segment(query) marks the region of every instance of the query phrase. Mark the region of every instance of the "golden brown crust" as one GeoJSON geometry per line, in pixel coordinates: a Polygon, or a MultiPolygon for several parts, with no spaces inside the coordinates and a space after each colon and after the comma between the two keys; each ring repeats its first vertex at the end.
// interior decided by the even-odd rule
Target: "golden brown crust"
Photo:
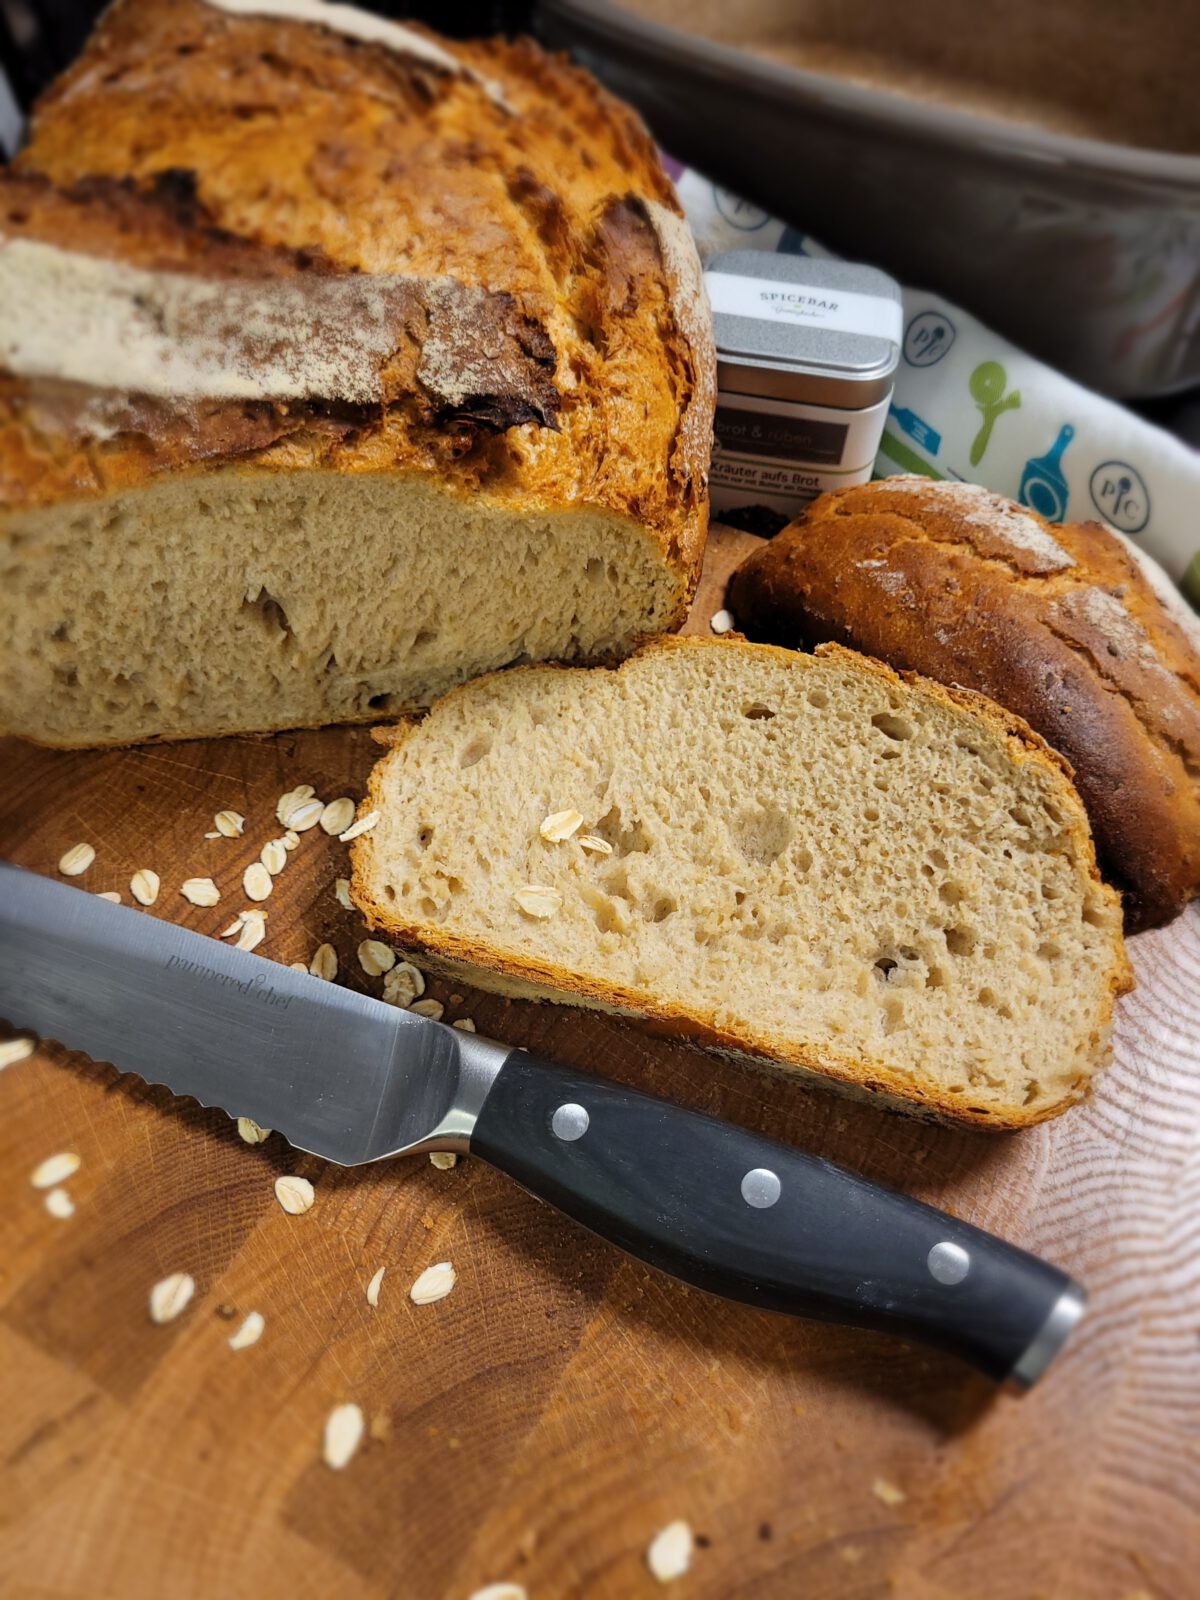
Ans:
{"type": "MultiPolygon", "coordinates": [[[[269,472],[308,468],[433,472],[451,488],[529,509],[587,505],[610,508],[652,530],[681,577],[678,622],[694,587],[706,529],[707,422],[711,419],[713,354],[646,207],[679,208],[648,137],[634,116],[585,75],[527,41],[453,45],[457,57],[500,85],[502,106],[473,78],[436,71],[419,59],[300,22],[230,15],[199,0],[119,0],[105,14],[83,56],[41,100],[16,171],[68,191],[83,182],[89,206],[118,212],[117,253],[130,260],[148,246],[188,257],[193,268],[226,273],[239,249],[301,274],[337,271],[451,279],[511,297],[521,316],[545,333],[556,355],[557,415],[512,426],[436,425],[420,387],[371,416],[325,418],[310,428],[274,407],[260,408],[247,422],[225,406],[198,431],[188,417],[135,419],[113,438],[83,441],[61,422],[70,395],[31,411],[26,387],[9,381],[0,392],[0,507],[48,503],[142,483],[155,474],[226,459],[269,472]]],[[[113,248],[98,219],[61,214],[49,237],[69,249],[113,248]]]]}
{"type": "Polygon", "coordinates": [[[742,625],[767,638],[807,646],[830,639],[939,679],[980,690],[1024,718],[1068,761],[1088,811],[1102,866],[1126,894],[1126,925],[1130,932],[1168,922],[1200,889],[1200,657],[1122,543],[1097,524],[1051,526],[1024,508],[1012,509],[1046,539],[1011,537],[1011,513],[990,514],[974,489],[959,501],[950,485],[886,479],[822,497],[772,542],[750,556],[731,581],[729,601],[742,625]]]}
{"type": "MultiPolygon", "coordinates": [[[[668,1002],[652,1002],[617,985],[598,982],[558,966],[517,957],[486,943],[429,926],[407,924],[373,896],[371,884],[376,875],[373,837],[369,831],[352,844],[351,896],[369,924],[421,959],[478,986],[518,998],[566,998],[583,1006],[628,1016],[658,1031],[768,1067],[783,1068],[828,1082],[843,1092],[931,1120],[970,1124],[995,1130],[1025,1127],[1056,1115],[1087,1094],[1087,1080],[1080,1080],[1058,1101],[1032,1108],[1013,1106],[1004,1115],[964,1103],[958,1095],[931,1096],[886,1062],[860,1060],[829,1049],[780,1055],[775,1040],[748,1034],[735,1034],[668,1002]]],[[[944,706],[971,713],[1005,741],[1010,759],[1040,764],[1051,781],[1075,849],[1098,893],[1117,913],[1117,896],[1100,880],[1086,818],[1064,762],[1024,721],[975,692],[946,686],[912,673],[899,673],[880,662],[827,643],[815,653],[839,660],[892,686],[904,681],[944,706]]],[[[646,641],[637,655],[679,650],[733,648],[775,660],[797,661],[796,653],[742,640],[713,640],[688,636],[669,636],[646,641]]],[[[1118,933],[1114,943],[1107,998],[1094,1043],[1094,1056],[1101,1057],[1116,999],[1134,987],[1132,971],[1118,933]]],[[[383,806],[387,766],[421,719],[413,717],[378,738],[392,747],[373,768],[359,815],[383,806]]],[[[466,684],[444,698],[470,692],[466,684]]],[[[545,670],[531,666],[514,672],[545,670]]]]}

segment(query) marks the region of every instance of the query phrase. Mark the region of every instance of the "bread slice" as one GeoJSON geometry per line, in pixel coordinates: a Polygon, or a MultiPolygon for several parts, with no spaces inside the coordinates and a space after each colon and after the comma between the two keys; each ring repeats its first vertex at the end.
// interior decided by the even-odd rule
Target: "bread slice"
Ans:
{"type": "Polygon", "coordinates": [[[1133,545],[1096,523],[1050,524],[1030,509],[975,485],[902,474],[821,496],[781,533],[749,556],[730,583],[729,600],[741,628],[753,637],[806,648],[827,640],[866,652],[894,666],[982,692],[1025,720],[1067,760],[1088,813],[1101,867],[1123,894],[1127,933],[1169,922],[1200,892],[1200,624],[1160,568],[1133,545]]]}
{"type": "Polygon", "coordinates": [[[805,1072],[912,1112],[999,1128],[1036,1123],[1079,1099],[1107,1057],[1113,999],[1130,986],[1118,899],[1098,878],[1085,814],[1062,763],[1028,727],[980,696],[908,677],[834,645],[809,656],[729,638],[655,640],[617,669],[526,668],[477,680],[445,697],[424,718],[401,725],[373,774],[366,803],[381,819],[354,847],[353,897],[372,925],[434,965],[485,988],[641,1016],[709,1046],[805,1072]],[[583,819],[565,840],[545,836],[543,819],[568,810],[583,819]]]}
{"type": "Polygon", "coordinates": [[[0,171],[0,729],[53,745],[109,744],[395,717],[483,670],[534,659],[603,660],[685,619],[705,540],[715,360],[697,253],[653,144],[634,114],[579,70],[528,41],[452,42],[342,6],[114,0],[79,61],[41,99],[15,167],[0,171]]]}

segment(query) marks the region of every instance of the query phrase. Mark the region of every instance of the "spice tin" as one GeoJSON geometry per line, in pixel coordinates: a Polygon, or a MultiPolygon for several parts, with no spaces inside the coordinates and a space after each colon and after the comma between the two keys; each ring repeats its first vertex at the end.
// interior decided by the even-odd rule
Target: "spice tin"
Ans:
{"type": "Polygon", "coordinates": [[[718,361],[718,394],[709,498],[716,514],[752,506],[788,518],[821,492],[870,480],[891,396],[902,343],[903,320],[899,285],[883,272],[869,266],[759,251],[732,251],[711,258],[705,276],[712,309],[718,361]]]}

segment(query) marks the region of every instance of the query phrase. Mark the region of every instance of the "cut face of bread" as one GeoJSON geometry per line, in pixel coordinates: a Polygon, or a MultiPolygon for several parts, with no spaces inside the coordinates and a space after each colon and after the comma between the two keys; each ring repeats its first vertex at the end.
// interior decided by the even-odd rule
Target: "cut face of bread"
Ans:
{"type": "MultiPolygon", "coordinates": [[[[1113,997],[1129,985],[1117,898],[1099,882],[1083,809],[1060,763],[1033,733],[982,698],[911,679],[834,646],[808,656],[738,641],[666,640],[651,644],[619,669],[530,668],[473,682],[440,701],[425,719],[401,726],[373,777],[368,804],[383,816],[356,844],[352,895],[371,921],[401,943],[485,987],[656,1018],[700,1042],[826,1077],[852,1091],[878,1093],[909,1110],[1004,1128],[1044,1119],[1079,1098],[1106,1057],[1113,997]],[[560,811],[583,818],[565,838],[544,837],[541,823],[560,811]]],[[[570,815],[546,829],[553,836],[573,826],[570,815]]]]}
{"type": "Polygon", "coordinates": [[[663,563],[653,536],[629,520],[595,509],[521,516],[480,496],[468,502],[417,475],[304,473],[227,472],[170,480],[99,502],[34,510],[9,520],[9,545],[0,544],[0,659],[23,665],[0,676],[0,726],[50,745],[127,743],[151,737],[218,735],[252,726],[279,727],[370,720],[418,706],[476,673],[516,661],[621,654],[638,631],[670,626],[683,599],[684,578],[663,563]]]}

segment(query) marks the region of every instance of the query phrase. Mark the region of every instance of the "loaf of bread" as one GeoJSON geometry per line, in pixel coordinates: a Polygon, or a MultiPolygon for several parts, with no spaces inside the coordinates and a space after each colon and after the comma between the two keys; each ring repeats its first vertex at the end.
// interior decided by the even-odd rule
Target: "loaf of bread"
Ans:
{"type": "Polygon", "coordinates": [[[372,925],[431,965],[486,988],[640,1016],[711,1047],[804,1072],[915,1113],[1002,1129],[1040,1121],[1077,1100],[1106,1058],[1113,998],[1129,985],[1117,896],[1098,879],[1085,813],[1059,759],[1024,725],[979,696],[900,676],[878,663],[831,645],[810,656],[742,641],[671,638],[653,642],[617,669],[534,666],[473,681],[397,729],[363,802],[381,819],[355,843],[352,895],[372,925]]]}
{"type": "Polygon", "coordinates": [[[703,549],[715,358],[698,261],[671,186],[639,121],[588,77],[527,41],[444,45],[426,32],[314,0],[116,0],[80,59],[37,106],[28,147],[0,181],[0,726],[50,745],[100,744],[380,718],[423,703],[476,672],[526,660],[611,658],[684,618],[703,549]]]}
{"type": "Polygon", "coordinates": [[[1200,658],[1181,598],[1158,593],[1129,545],[1097,524],[1051,526],[1030,510],[975,486],[905,476],[824,495],[777,538],[749,557],[733,578],[728,599],[740,625],[754,636],[805,647],[827,639],[860,649],[894,666],[981,691],[1024,719],[1067,759],[1088,811],[1102,870],[1124,893],[1127,932],[1165,923],[1200,891],[1200,658]]]}

